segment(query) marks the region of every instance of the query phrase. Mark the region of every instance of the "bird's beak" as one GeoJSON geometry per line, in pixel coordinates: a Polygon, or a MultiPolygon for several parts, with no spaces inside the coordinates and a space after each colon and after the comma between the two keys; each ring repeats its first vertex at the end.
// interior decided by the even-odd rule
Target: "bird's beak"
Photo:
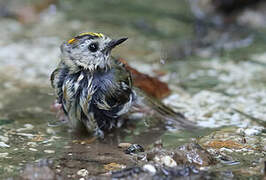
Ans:
{"type": "Polygon", "coordinates": [[[107,46],[108,51],[112,50],[113,48],[127,40],[129,38],[120,38],[122,39],[114,40],[110,41],[107,46]]]}

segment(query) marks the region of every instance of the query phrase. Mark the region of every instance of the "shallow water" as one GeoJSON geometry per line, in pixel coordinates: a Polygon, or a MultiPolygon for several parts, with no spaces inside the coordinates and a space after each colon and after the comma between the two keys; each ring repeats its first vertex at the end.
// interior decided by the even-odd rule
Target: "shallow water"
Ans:
{"type": "MultiPolygon", "coordinates": [[[[72,179],[84,177],[78,174],[81,169],[86,169],[88,173],[85,177],[103,175],[110,171],[104,166],[115,162],[123,167],[142,166],[141,162],[126,154],[117,145],[122,142],[136,143],[144,146],[145,150],[150,150],[156,140],[161,139],[165,148],[170,150],[189,142],[196,142],[209,151],[223,156],[230,159],[204,169],[205,173],[214,173],[217,178],[223,179],[223,173],[231,174],[233,178],[242,178],[246,176],[257,180],[263,176],[266,146],[265,123],[265,70],[266,58],[265,53],[266,41],[264,28],[255,29],[248,26],[247,30],[242,31],[242,27],[237,26],[223,30],[214,28],[208,30],[209,34],[205,38],[208,45],[201,46],[194,42],[197,37],[193,30],[195,20],[186,1],[169,0],[166,4],[162,1],[96,1],[65,2],[61,1],[56,6],[52,6],[41,13],[39,18],[34,24],[24,24],[12,18],[0,18],[1,27],[0,32],[2,36],[0,43],[0,175],[1,179],[10,177],[26,177],[22,173],[26,167],[39,161],[48,159],[51,164],[47,163],[54,173],[60,177],[72,179]],[[56,66],[59,58],[59,47],[62,41],[82,31],[99,31],[114,37],[129,36],[128,43],[114,50],[113,55],[117,57],[123,57],[134,67],[140,71],[156,76],[155,69],[166,73],[159,79],[168,83],[173,93],[163,101],[181,113],[204,129],[195,132],[181,131],[167,131],[161,126],[147,128],[142,121],[137,120],[130,122],[127,126],[107,134],[104,140],[96,140],[84,133],[74,131],[66,124],[61,124],[49,108],[55,99],[49,81],[49,75],[56,66]],[[251,37],[251,42],[244,47],[227,49],[226,47],[233,47],[238,41],[251,37]],[[109,8],[103,8],[107,3],[109,8]]],[[[9,8],[13,8],[12,2],[9,8]]]]}

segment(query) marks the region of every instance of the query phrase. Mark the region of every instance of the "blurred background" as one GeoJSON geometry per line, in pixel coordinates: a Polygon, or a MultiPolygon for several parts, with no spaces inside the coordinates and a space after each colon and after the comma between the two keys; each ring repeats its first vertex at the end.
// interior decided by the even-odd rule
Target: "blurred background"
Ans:
{"type": "MultiPolygon", "coordinates": [[[[266,149],[265,127],[266,83],[266,2],[262,0],[189,0],[89,0],[0,0],[0,132],[0,177],[6,178],[19,174],[26,164],[48,157],[57,158],[59,162],[63,161],[60,157],[65,151],[63,147],[77,137],[69,134],[66,127],[48,126],[47,122],[52,123],[56,122],[55,114],[49,109],[54,100],[54,95],[50,85],[49,76],[58,63],[60,52],[59,47],[61,43],[82,32],[100,32],[113,38],[126,37],[130,38],[124,44],[114,49],[113,56],[125,60],[130,67],[138,71],[134,74],[137,86],[145,88],[145,84],[149,84],[147,93],[163,100],[166,104],[185,115],[189,119],[201,126],[207,128],[202,134],[172,133],[168,131],[157,133],[156,138],[162,139],[166,147],[175,147],[202,135],[202,144],[211,141],[209,136],[211,132],[226,134],[226,136],[211,137],[218,141],[225,142],[229,139],[241,144],[240,140],[245,134],[250,140],[248,146],[259,151],[254,161],[256,169],[250,170],[250,176],[259,177],[263,176],[263,159],[266,149]]],[[[139,124],[132,129],[125,130],[125,134],[117,139],[113,145],[121,141],[132,141],[148,145],[157,139],[145,139],[139,135],[144,132],[143,124],[139,124]]],[[[241,156],[236,160],[246,162],[243,167],[252,165],[253,153],[252,158],[241,156]]],[[[92,175],[103,173],[102,166],[96,163],[92,166],[94,170],[92,175]]],[[[241,167],[235,171],[239,177],[242,172],[241,167]]],[[[81,166],[76,164],[76,169],[72,169],[74,174],[81,166]]],[[[31,171],[22,174],[23,177],[30,176],[31,171]]],[[[67,175],[62,173],[63,178],[67,175]]]]}

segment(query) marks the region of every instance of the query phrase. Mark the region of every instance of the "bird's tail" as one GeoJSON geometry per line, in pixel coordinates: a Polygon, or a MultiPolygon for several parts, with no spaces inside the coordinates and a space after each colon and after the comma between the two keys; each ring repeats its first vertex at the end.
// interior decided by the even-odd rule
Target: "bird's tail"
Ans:
{"type": "Polygon", "coordinates": [[[193,130],[198,129],[195,122],[190,121],[181,113],[176,112],[172,109],[161,102],[161,101],[147,95],[145,93],[140,90],[136,88],[134,88],[135,97],[134,106],[136,108],[141,110],[144,109],[150,113],[150,112],[155,116],[162,120],[165,124],[177,129],[183,128],[184,129],[193,130]]]}

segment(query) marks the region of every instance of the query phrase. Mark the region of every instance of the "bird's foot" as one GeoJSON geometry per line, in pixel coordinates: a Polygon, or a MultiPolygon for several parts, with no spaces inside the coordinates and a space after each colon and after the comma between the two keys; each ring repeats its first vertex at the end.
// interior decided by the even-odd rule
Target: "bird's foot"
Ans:
{"type": "Polygon", "coordinates": [[[101,138],[99,139],[104,139],[104,133],[101,129],[97,128],[94,132],[94,136],[101,138]]]}

